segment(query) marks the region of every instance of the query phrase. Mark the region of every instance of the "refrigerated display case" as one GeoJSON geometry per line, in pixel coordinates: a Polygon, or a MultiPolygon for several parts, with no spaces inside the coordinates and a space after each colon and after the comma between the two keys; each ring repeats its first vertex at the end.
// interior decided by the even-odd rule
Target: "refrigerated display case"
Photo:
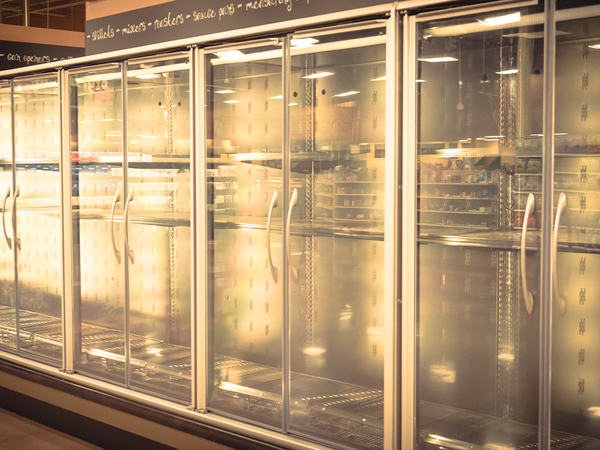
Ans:
{"type": "Polygon", "coordinates": [[[556,208],[553,235],[553,318],[552,341],[553,349],[552,432],[578,445],[591,441],[597,446],[600,441],[598,406],[599,397],[595,342],[595,325],[598,315],[596,303],[597,295],[599,212],[599,180],[600,170],[597,145],[598,117],[593,103],[598,96],[597,69],[599,62],[598,45],[600,38],[598,30],[599,16],[594,6],[576,8],[568,2],[558,1],[557,6],[556,43],[556,84],[562,88],[556,90],[555,100],[554,169],[554,203],[556,208]]]}
{"type": "Polygon", "coordinates": [[[33,74],[20,69],[0,75],[0,183],[3,235],[0,246],[0,357],[155,409],[166,420],[195,421],[288,448],[419,449],[600,449],[595,332],[600,166],[595,99],[600,40],[597,7],[559,1],[490,3],[447,8],[426,0],[420,3],[390,5],[323,20],[190,41],[48,66],[33,74]]]}
{"type": "Polygon", "coordinates": [[[537,444],[538,407],[539,277],[540,226],[541,152],[522,156],[523,142],[531,143],[541,132],[541,74],[543,59],[543,22],[532,22],[527,19],[540,12],[537,6],[496,13],[418,22],[418,85],[419,104],[418,153],[420,170],[417,188],[418,248],[419,273],[418,286],[419,333],[418,404],[419,435],[424,448],[523,448],[537,444]],[[527,299],[523,300],[520,270],[528,284],[527,299]],[[523,214],[530,191],[537,197],[523,214]],[[499,25],[491,27],[485,22],[494,21],[499,25]],[[530,212],[538,204],[537,215],[530,212]]]}
{"type": "Polygon", "coordinates": [[[2,85],[3,104],[2,119],[2,135],[3,197],[2,222],[4,235],[3,248],[3,273],[2,342],[7,346],[5,350],[43,361],[54,366],[62,365],[62,258],[59,160],[61,141],[61,134],[59,118],[60,104],[58,75],[51,75],[16,78],[2,85]],[[11,214],[7,220],[7,209],[11,214]]]}
{"type": "Polygon", "coordinates": [[[206,50],[207,122],[208,229],[210,270],[208,298],[212,299],[211,380],[209,408],[279,428],[289,407],[290,432],[363,448],[382,447],[383,391],[383,228],[385,133],[385,29],[378,23],[331,35],[317,32],[291,37],[290,58],[284,61],[282,41],[206,50]],[[289,141],[283,138],[283,119],[289,118],[289,141]],[[281,113],[289,103],[289,116],[281,113]]]}
{"type": "MultiPolygon", "coordinates": [[[[594,251],[597,222],[595,212],[595,122],[588,122],[587,103],[593,91],[587,74],[593,72],[594,8],[583,7],[556,12],[556,102],[553,152],[542,139],[549,130],[543,122],[550,113],[542,108],[551,92],[543,86],[545,40],[539,6],[455,19],[419,22],[418,92],[420,104],[418,155],[420,163],[418,186],[419,279],[418,283],[419,333],[419,435],[426,448],[599,448],[593,392],[587,391],[588,379],[594,385],[594,375],[586,371],[589,353],[585,307],[587,294],[596,292],[585,275],[595,268],[594,251]],[[499,180],[494,196],[501,204],[497,222],[478,227],[468,223],[448,223],[457,206],[469,196],[468,189],[481,191],[477,183],[499,180]],[[541,402],[549,370],[539,363],[552,345],[552,432],[537,429],[547,416],[541,402]],[[428,200],[444,223],[428,223],[432,213],[422,206],[432,180],[438,183],[437,200],[428,200]],[[544,247],[544,209],[553,206],[551,238],[544,247]],[[482,175],[470,182],[465,182],[464,168],[479,167],[482,175]],[[550,322],[543,311],[553,311],[551,338],[543,332],[550,322]],[[540,285],[545,281],[554,283],[552,295],[540,285]],[[552,280],[542,273],[552,260],[552,280]],[[554,158],[553,171],[549,173],[545,161],[554,158]]],[[[458,206],[460,218],[471,211],[458,206]]]]}
{"type": "Polygon", "coordinates": [[[72,195],[75,322],[76,370],[130,387],[188,403],[191,393],[191,261],[190,226],[191,205],[190,180],[190,137],[189,52],[74,71],[69,75],[71,106],[72,195]]]}

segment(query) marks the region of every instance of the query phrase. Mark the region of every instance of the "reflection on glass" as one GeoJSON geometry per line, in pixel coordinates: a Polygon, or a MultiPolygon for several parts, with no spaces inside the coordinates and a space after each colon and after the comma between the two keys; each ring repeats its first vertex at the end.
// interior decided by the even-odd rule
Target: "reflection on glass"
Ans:
{"type": "Polygon", "coordinates": [[[290,110],[291,162],[291,189],[298,192],[298,202],[291,217],[291,266],[298,271],[297,282],[292,275],[290,283],[291,339],[291,377],[290,396],[291,431],[347,446],[362,448],[381,448],[383,444],[384,266],[383,216],[384,212],[386,65],[385,29],[379,27],[344,33],[310,35],[311,46],[299,45],[297,39],[292,39],[290,110]]]}
{"type": "Polygon", "coordinates": [[[520,10],[503,10],[479,15],[420,24],[417,73],[418,117],[417,217],[418,225],[418,330],[418,415],[420,440],[433,446],[450,447],[473,445],[489,448],[520,448],[537,443],[538,402],[539,278],[542,160],[542,113],[543,15],[534,16],[541,8],[534,7],[520,10]]]}
{"type": "Polygon", "coordinates": [[[128,267],[131,367],[131,385],[185,402],[191,399],[191,241],[190,229],[191,217],[190,168],[190,67],[188,56],[174,57],[127,65],[127,106],[128,170],[127,193],[123,193],[125,224],[125,246],[123,257],[128,267]]]}
{"type": "Polygon", "coordinates": [[[2,196],[2,211],[4,215],[3,230],[6,234],[0,235],[0,257],[3,263],[0,267],[0,344],[12,349],[16,348],[16,312],[14,256],[12,246],[12,230],[10,220],[10,213],[12,209],[12,153],[11,106],[12,102],[11,87],[10,82],[0,82],[0,192],[2,196]]]}
{"type": "Polygon", "coordinates": [[[600,309],[594,299],[598,296],[600,261],[599,249],[600,221],[600,113],[595,106],[600,90],[600,19],[594,10],[597,6],[573,8],[574,3],[561,1],[557,3],[557,9],[568,8],[557,12],[556,37],[556,54],[554,204],[555,244],[557,249],[553,276],[552,381],[552,449],[559,449],[567,439],[579,448],[600,448],[600,366],[597,359],[598,349],[595,322],[600,315],[600,309]]]}
{"type": "Polygon", "coordinates": [[[282,46],[273,45],[237,50],[217,51],[208,55],[206,60],[207,106],[207,215],[209,266],[207,277],[212,326],[212,351],[209,357],[209,375],[212,379],[209,403],[211,408],[276,427],[282,427],[282,410],[283,262],[282,233],[283,196],[282,149],[283,110],[282,97],[282,46]]]}
{"type": "Polygon", "coordinates": [[[49,360],[56,365],[62,360],[62,328],[61,319],[62,289],[62,263],[61,244],[59,156],[60,152],[60,101],[57,75],[36,78],[14,80],[14,119],[16,171],[16,183],[13,195],[13,210],[17,212],[12,219],[16,232],[14,243],[17,249],[19,327],[19,345],[21,351],[49,360]]]}
{"type": "Polygon", "coordinates": [[[71,111],[72,189],[73,241],[75,325],[75,369],[125,384],[125,321],[124,276],[122,252],[123,171],[122,136],[123,131],[121,66],[116,64],[106,68],[69,74],[69,93],[72,104],[71,111]]]}

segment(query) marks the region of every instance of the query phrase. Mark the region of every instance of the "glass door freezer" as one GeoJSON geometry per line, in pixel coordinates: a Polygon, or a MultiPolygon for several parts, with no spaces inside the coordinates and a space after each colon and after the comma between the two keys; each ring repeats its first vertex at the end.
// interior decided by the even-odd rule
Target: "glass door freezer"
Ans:
{"type": "Polygon", "coordinates": [[[191,397],[191,295],[192,279],[190,150],[191,146],[190,53],[186,52],[69,72],[70,97],[72,102],[70,126],[71,130],[72,216],[75,323],[75,370],[125,386],[188,403],[191,397]]]}
{"type": "Polygon", "coordinates": [[[209,323],[209,409],[294,434],[350,447],[381,448],[383,443],[383,284],[383,221],[385,157],[385,29],[378,22],[347,29],[317,31],[289,37],[206,50],[207,119],[206,144],[208,273],[209,323]]]}
{"type": "Polygon", "coordinates": [[[538,441],[540,294],[542,191],[542,84],[544,32],[542,6],[495,10],[486,8],[474,15],[438,14],[436,18],[417,17],[417,68],[415,84],[417,92],[417,261],[418,267],[417,290],[417,438],[422,448],[535,448],[538,441]]]}

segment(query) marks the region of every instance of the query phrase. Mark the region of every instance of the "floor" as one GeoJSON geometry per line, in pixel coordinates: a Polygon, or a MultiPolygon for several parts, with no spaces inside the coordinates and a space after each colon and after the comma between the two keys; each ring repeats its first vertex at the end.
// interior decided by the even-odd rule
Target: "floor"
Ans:
{"type": "Polygon", "coordinates": [[[4,409],[0,409],[0,450],[19,450],[24,449],[47,450],[92,450],[101,448],[91,444],[15,414],[4,409]]]}

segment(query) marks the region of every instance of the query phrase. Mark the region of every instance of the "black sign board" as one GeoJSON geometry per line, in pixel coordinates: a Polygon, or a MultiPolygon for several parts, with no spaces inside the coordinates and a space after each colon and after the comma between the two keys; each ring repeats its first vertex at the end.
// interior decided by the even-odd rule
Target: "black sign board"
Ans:
{"type": "Polygon", "coordinates": [[[386,0],[205,0],[179,0],[114,15],[86,21],[86,54],[89,55],[187,38],[205,36],[210,34],[235,30],[340,12],[365,7],[388,4],[386,0]]]}
{"type": "Polygon", "coordinates": [[[36,64],[47,63],[70,59],[77,57],[84,56],[85,52],[84,48],[80,47],[72,47],[53,45],[6,41],[0,40],[0,71],[36,65],[36,64]]]}

